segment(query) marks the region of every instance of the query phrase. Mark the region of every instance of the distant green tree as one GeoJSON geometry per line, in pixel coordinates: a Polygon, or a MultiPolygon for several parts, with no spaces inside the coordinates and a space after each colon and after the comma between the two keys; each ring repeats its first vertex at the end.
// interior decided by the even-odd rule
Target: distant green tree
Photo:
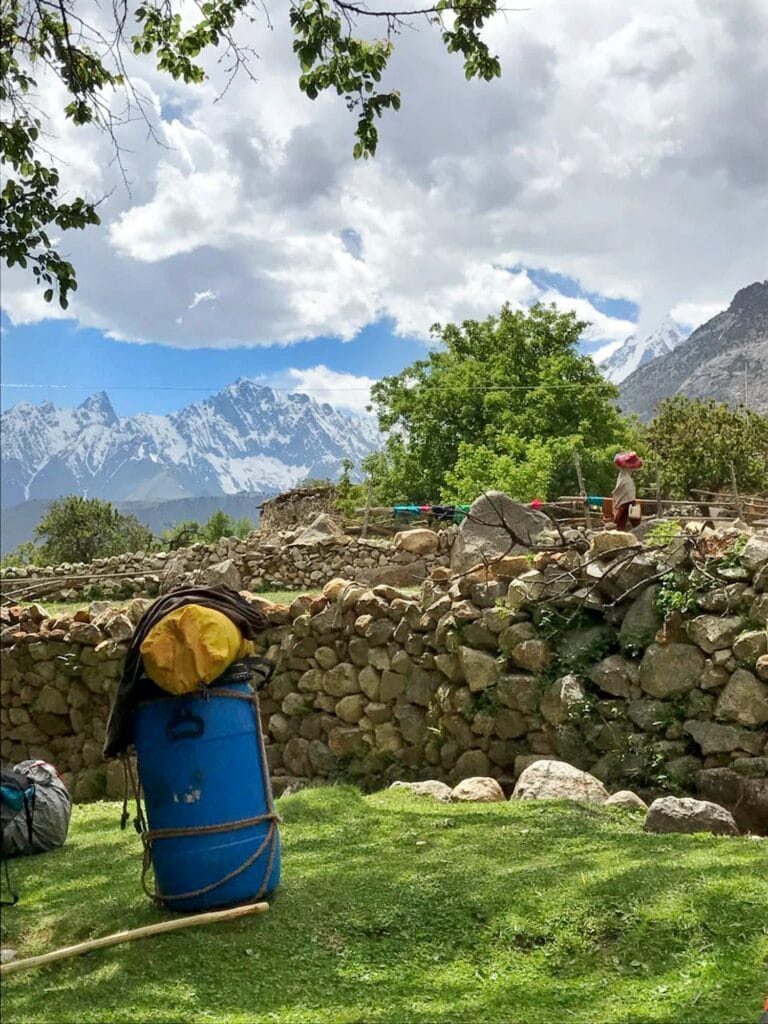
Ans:
{"type": "Polygon", "coordinates": [[[527,311],[514,311],[506,305],[496,317],[432,328],[439,345],[427,357],[372,386],[372,403],[387,438],[384,453],[375,463],[376,490],[390,501],[435,501],[441,497],[471,502],[483,490],[503,486],[515,497],[552,497],[577,487],[572,453],[579,450],[588,488],[599,493],[610,488],[613,477],[612,454],[628,440],[629,426],[614,406],[618,390],[603,378],[591,358],[578,354],[577,344],[587,325],[570,312],[562,313],[553,306],[536,305],[527,311]]]}
{"type": "Polygon", "coordinates": [[[214,543],[220,539],[232,537],[245,538],[255,527],[254,523],[248,518],[235,519],[223,510],[216,510],[204,525],[195,520],[182,520],[163,532],[160,539],[160,545],[170,550],[177,550],[198,543],[214,543]]]}
{"type": "Polygon", "coordinates": [[[99,499],[88,499],[78,496],[70,496],[52,502],[35,530],[35,536],[40,543],[39,560],[41,564],[53,564],[65,562],[89,562],[97,558],[150,548],[152,544],[152,532],[133,516],[123,514],[110,503],[99,499]]]}
{"type": "Polygon", "coordinates": [[[171,550],[177,550],[191,545],[202,540],[202,526],[198,521],[189,519],[180,521],[162,532],[159,542],[159,547],[171,550]]]}
{"type": "Polygon", "coordinates": [[[298,485],[298,489],[304,490],[323,489],[333,489],[335,485],[331,480],[324,478],[306,478],[298,485]]]}
{"type": "Polygon", "coordinates": [[[228,514],[222,510],[216,510],[201,529],[201,539],[207,543],[213,543],[224,538],[235,537],[244,538],[254,527],[253,523],[247,518],[236,520],[228,514]]]}
{"type": "Polygon", "coordinates": [[[0,559],[0,568],[6,568],[19,567],[29,565],[35,565],[40,563],[40,556],[38,547],[31,540],[23,543],[0,559]]]}
{"type": "Polygon", "coordinates": [[[738,487],[744,494],[768,491],[768,417],[742,407],[733,408],[724,403],[676,396],[660,403],[658,414],[649,425],[638,429],[637,448],[643,455],[647,455],[658,470],[663,493],[672,498],[688,498],[695,489],[714,492],[731,490],[731,465],[734,470],[738,487]]]}

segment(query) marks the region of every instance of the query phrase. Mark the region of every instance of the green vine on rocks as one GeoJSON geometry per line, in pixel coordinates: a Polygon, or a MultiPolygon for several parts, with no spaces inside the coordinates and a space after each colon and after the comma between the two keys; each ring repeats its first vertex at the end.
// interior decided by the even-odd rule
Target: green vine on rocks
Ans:
{"type": "Polygon", "coordinates": [[[737,568],[741,565],[740,559],[748,540],[746,534],[740,534],[734,541],[730,547],[717,561],[717,565],[719,569],[737,568]]]}
{"type": "Polygon", "coordinates": [[[665,619],[674,613],[686,614],[696,610],[699,595],[702,589],[702,580],[700,574],[693,572],[689,573],[679,570],[673,570],[663,578],[661,586],[655,602],[658,611],[663,615],[665,619]]]}
{"type": "Polygon", "coordinates": [[[681,524],[674,520],[670,520],[657,523],[649,532],[645,538],[647,543],[654,546],[666,546],[679,537],[682,533],[682,528],[681,524]]]}

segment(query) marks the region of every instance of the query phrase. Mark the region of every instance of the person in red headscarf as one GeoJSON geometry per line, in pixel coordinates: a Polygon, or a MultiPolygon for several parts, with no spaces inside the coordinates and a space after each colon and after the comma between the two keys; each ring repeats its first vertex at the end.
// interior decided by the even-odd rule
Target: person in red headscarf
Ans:
{"type": "Polygon", "coordinates": [[[617,481],[613,491],[614,522],[618,529],[623,530],[627,527],[630,508],[636,499],[636,488],[632,474],[643,467],[643,461],[634,451],[618,453],[613,459],[618,471],[617,481]]]}

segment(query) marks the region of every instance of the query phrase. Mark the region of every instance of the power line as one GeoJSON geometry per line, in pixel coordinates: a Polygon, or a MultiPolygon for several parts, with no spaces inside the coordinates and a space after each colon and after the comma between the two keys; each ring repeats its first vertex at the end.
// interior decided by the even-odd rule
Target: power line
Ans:
{"type": "MultiPolygon", "coordinates": [[[[189,386],[167,385],[110,385],[88,384],[15,384],[0,384],[0,388],[7,389],[72,390],[107,391],[147,391],[151,390],[172,391],[209,391],[220,392],[225,391],[232,385],[209,385],[189,386]]],[[[587,382],[545,383],[529,385],[478,385],[459,388],[442,385],[432,385],[431,390],[454,391],[499,391],[503,392],[545,390],[559,390],[577,388],[601,387],[608,383],[606,380],[587,382]]],[[[276,392],[295,393],[365,392],[370,390],[370,386],[320,386],[290,387],[263,385],[266,389],[276,392]]]]}

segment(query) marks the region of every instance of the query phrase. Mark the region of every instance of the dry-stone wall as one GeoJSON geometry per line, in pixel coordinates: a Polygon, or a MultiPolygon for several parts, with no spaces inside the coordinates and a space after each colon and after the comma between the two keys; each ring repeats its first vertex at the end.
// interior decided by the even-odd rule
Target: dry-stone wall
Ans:
{"type": "Polygon", "coordinates": [[[274,535],[286,530],[291,530],[309,522],[321,514],[334,515],[337,494],[335,487],[321,486],[311,488],[298,487],[278,495],[263,502],[260,508],[259,530],[262,535],[274,535]]]}
{"type": "Polygon", "coordinates": [[[390,542],[362,540],[339,535],[317,539],[310,544],[295,544],[293,536],[284,534],[266,539],[254,533],[248,540],[229,538],[213,544],[198,544],[173,552],[148,553],[138,552],[96,560],[87,564],[68,564],[46,567],[22,567],[0,570],[0,592],[14,595],[23,594],[28,599],[44,598],[57,602],[75,602],[92,598],[122,600],[137,596],[153,596],[193,580],[207,585],[224,581],[238,589],[254,591],[266,589],[319,589],[326,580],[338,575],[368,583],[387,582],[402,586],[418,585],[433,566],[447,563],[449,534],[440,539],[440,549],[422,554],[398,549],[390,542]]]}
{"type": "MultiPolygon", "coordinates": [[[[438,778],[452,782],[488,775],[508,784],[537,756],[555,757],[590,772],[613,788],[692,790],[716,783],[741,797],[750,789],[749,815],[766,817],[768,749],[768,536],[752,537],[739,557],[697,592],[697,605],[685,616],[671,615],[664,624],[658,610],[658,574],[672,562],[685,570],[685,553],[677,544],[664,551],[642,549],[630,534],[597,534],[590,552],[543,552],[534,557],[510,556],[456,578],[445,567],[435,567],[417,595],[383,584],[370,587],[335,579],[319,597],[299,596],[288,606],[268,606],[271,626],[263,642],[278,669],[260,698],[271,769],[279,788],[303,780],[353,777],[373,783],[406,778],[438,778]]],[[[29,756],[50,759],[68,773],[78,800],[119,793],[117,766],[102,764],[100,754],[107,712],[133,628],[147,602],[138,599],[119,612],[98,604],[71,617],[49,619],[41,608],[2,609],[2,756],[13,762],[29,756]]]]}

